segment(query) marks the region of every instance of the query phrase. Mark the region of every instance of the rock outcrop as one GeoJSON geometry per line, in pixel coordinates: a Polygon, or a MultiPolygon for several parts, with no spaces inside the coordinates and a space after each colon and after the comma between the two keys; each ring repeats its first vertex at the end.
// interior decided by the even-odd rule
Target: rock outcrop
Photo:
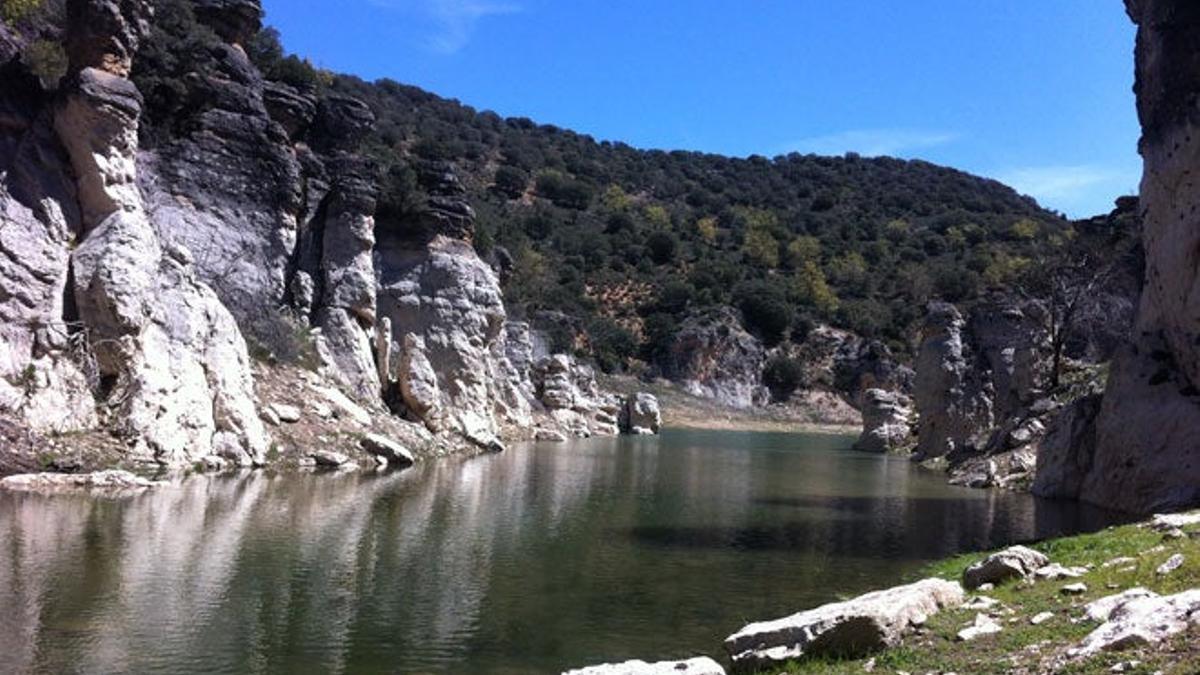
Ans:
{"type": "Polygon", "coordinates": [[[550,419],[546,421],[565,433],[582,438],[598,435],[614,435],[618,433],[620,406],[616,396],[601,391],[596,381],[594,369],[578,362],[568,355],[558,354],[541,359],[532,367],[532,378],[536,399],[550,419]]]}
{"type": "Polygon", "coordinates": [[[192,254],[185,247],[163,241],[149,216],[140,186],[138,154],[142,96],[128,77],[139,42],[147,32],[152,7],[147,3],[77,0],[68,3],[66,41],[70,67],[54,105],[16,74],[18,89],[4,88],[7,107],[24,112],[23,124],[5,126],[5,146],[19,163],[24,152],[40,159],[3,177],[4,217],[5,250],[31,247],[29,261],[0,274],[8,314],[18,320],[5,331],[4,368],[24,392],[16,396],[6,387],[6,407],[21,410],[33,426],[48,399],[60,398],[67,413],[59,429],[92,427],[100,419],[85,410],[84,397],[94,393],[112,419],[111,428],[129,439],[134,456],[175,464],[217,454],[244,465],[262,461],[268,441],[257,416],[246,348],[234,319],[197,275],[192,254]],[[54,288],[59,297],[37,308],[30,302],[54,288]]]}
{"type": "Polygon", "coordinates": [[[1200,161],[1200,123],[1197,119],[1196,100],[1200,87],[1200,37],[1200,6],[1171,0],[1126,0],[1127,11],[1138,27],[1136,92],[1143,133],[1140,148],[1144,163],[1140,202],[1146,270],[1145,281],[1130,344],[1120,350],[1113,361],[1108,386],[1098,409],[1081,410],[1071,440],[1041,459],[1037,493],[1048,496],[1071,497],[1136,513],[1200,504],[1200,448],[1193,437],[1200,426],[1200,322],[1200,268],[1193,253],[1200,247],[1197,207],[1200,202],[1200,184],[1195,180],[1200,161]],[[1082,414],[1095,412],[1091,431],[1082,414]]]}
{"type": "Polygon", "coordinates": [[[620,421],[622,431],[635,435],[650,435],[659,433],[661,425],[661,414],[657,398],[650,393],[638,392],[628,396],[622,409],[620,421]]]}
{"type": "Polygon", "coordinates": [[[666,376],[693,395],[714,400],[734,408],[747,408],[767,403],[770,399],[769,391],[762,385],[762,371],[766,358],[766,352],[762,343],[743,328],[736,312],[729,307],[689,318],[680,328],[672,344],[667,359],[666,376]]]}
{"type": "Polygon", "coordinates": [[[924,457],[940,457],[960,449],[981,445],[980,435],[992,426],[992,399],[974,365],[969,343],[963,338],[966,323],[958,309],[946,303],[933,303],[929,308],[916,361],[913,399],[919,415],[917,452],[924,457]]]}
{"type": "Polygon", "coordinates": [[[939,579],[927,579],[916,583],[867,594],[851,600],[826,605],[777,620],[750,624],[726,639],[725,645],[736,671],[743,672],[783,665],[788,661],[805,656],[829,656],[839,658],[855,658],[897,645],[907,630],[925,623],[928,618],[943,609],[956,607],[964,601],[964,592],[960,584],[939,579]]]}
{"type": "MultiPolygon", "coordinates": [[[[169,464],[254,465],[264,462],[271,442],[258,411],[250,350],[264,363],[302,364],[319,372],[311,385],[342,397],[313,403],[317,419],[351,418],[363,430],[391,407],[453,447],[503,448],[501,438],[532,438],[537,430],[581,436],[617,433],[621,401],[601,391],[590,368],[574,361],[534,383],[540,353],[527,323],[508,324],[499,279],[472,247],[476,216],[451,166],[419,164],[422,204],[376,223],[380,171],[359,148],[376,123],[370,106],[331,87],[320,90],[265,81],[245,49],[262,24],[258,0],[207,0],[161,6],[165,20],[155,24],[148,0],[69,0],[66,21],[67,76],[53,92],[18,59],[26,37],[0,27],[0,343],[0,413],[37,431],[115,433],[133,458],[169,464]]],[[[368,442],[365,450],[401,466],[415,459],[404,447],[368,442]]],[[[264,406],[261,417],[285,436],[294,437],[299,420],[264,406]]]]}
{"type": "Polygon", "coordinates": [[[878,389],[869,389],[864,394],[862,408],[864,430],[854,447],[859,450],[878,453],[899,452],[910,450],[913,444],[911,400],[902,394],[878,389]]]}

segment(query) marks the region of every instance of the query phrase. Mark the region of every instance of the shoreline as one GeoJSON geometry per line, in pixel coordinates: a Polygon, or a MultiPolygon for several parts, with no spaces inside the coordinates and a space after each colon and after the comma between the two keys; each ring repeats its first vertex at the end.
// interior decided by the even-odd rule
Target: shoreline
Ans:
{"type": "Polygon", "coordinates": [[[724,405],[716,401],[691,395],[675,385],[661,381],[647,383],[628,376],[600,376],[606,389],[622,394],[637,391],[646,391],[656,396],[660,404],[663,428],[724,431],[807,433],[858,437],[863,431],[861,416],[833,394],[814,391],[802,393],[789,403],[749,408],[736,408],[724,405]]]}

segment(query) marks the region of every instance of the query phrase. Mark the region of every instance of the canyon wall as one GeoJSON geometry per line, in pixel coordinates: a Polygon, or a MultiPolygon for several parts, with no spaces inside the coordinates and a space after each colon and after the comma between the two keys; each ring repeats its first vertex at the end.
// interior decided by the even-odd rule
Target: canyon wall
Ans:
{"type": "Polygon", "coordinates": [[[1114,358],[1109,383],[1101,402],[1079,406],[1068,428],[1042,450],[1035,492],[1047,496],[1070,497],[1136,512],[1186,507],[1200,502],[1200,388],[1200,175],[1200,5],[1184,0],[1126,0],[1127,11],[1137,26],[1135,91],[1143,135],[1139,146],[1144,162],[1141,196],[1146,273],[1132,339],[1114,358]]]}
{"type": "Polygon", "coordinates": [[[215,457],[244,466],[266,463],[277,414],[267,414],[256,390],[255,374],[277,362],[310,361],[292,390],[333,385],[355,400],[365,425],[371,416],[392,416],[431,433],[447,448],[503,449],[502,439],[616,433],[620,401],[598,390],[591,370],[564,356],[561,377],[572,385],[569,398],[540,395],[528,330],[508,330],[499,276],[472,248],[475,216],[450,166],[421,167],[427,201],[382,229],[376,221],[379,169],[359,150],[376,117],[362,100],[267,81],[247,56],[246,44],[261,29],[262,7],[254,0],[204,0],[185,5],[134,0],[68,0],[62,26],[68,74],[58,83],[44,82],[21,60],[28,38],[0,22],[0,415],[38,433],[96,432],[119,438],[127,458],[175,466],[215,457]],[[208,31],[186,44],[168,44],[154,10],[171,13],[161,21],[196,21],[208,31]]]}

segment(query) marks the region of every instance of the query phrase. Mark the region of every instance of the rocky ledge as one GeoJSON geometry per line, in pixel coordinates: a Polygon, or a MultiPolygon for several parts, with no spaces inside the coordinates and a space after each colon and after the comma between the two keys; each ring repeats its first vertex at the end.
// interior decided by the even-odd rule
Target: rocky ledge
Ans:
{"type": "Polygon", "coordinates": [[[82,474],[42,473],[14,475],[0,479],[0,489],[18,492],[76,492],[99,491],[103,492],[126,491],[139,491],[166,484],[149,480],[126,471],[116,470],[82,474]]]}

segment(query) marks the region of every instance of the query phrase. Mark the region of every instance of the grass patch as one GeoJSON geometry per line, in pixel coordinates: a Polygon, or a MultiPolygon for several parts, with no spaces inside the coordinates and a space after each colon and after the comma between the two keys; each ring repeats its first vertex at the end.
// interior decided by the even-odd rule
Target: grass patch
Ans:
{"type": "MultiPolygon", "coordinates": [[[[977,610],[956,609],[935,615],[920,631],[905,638],[904,645],[875,655],[873,673],[908,673],[949,672],[981,674],[1026,673],[1069,673],[1073,675],[1100,675],[1118,664],[1126,664],[1125,673],[1200,673],[1200,631],[1194,630],[1159,646],[1101,655],[1085,660],[1068,660],[1065,653],[1099,625],[1084,618],[1084,606],[1093,600],[1140,586],[1165,595],[1200,587],[1200,526],[1181,539],[1165,539],[1161,533],[1131,525],[1111,528],[1095,533],[1047,541],[1030,546],[1065,566],[1089,566],[1091,570],[1079,580],[1010,582],[983,594],[1001,603],[989,613],[1004,626],[1003,632],[966,643],[958,641],[955,634],[974,620],[977,610]],[[1156,574],[1157,567],[1178,552],[1187,560],[1181,568],[1165,576],[1156,574]],[[1061,587],[1080,580],[1089,587],[1081,596],[1063,596],[1061,587]],[[1055,613],[1052,619],[1034,627],[1030,618],[1046,611],[1055,613]],[[1104,567],[1104,563],[1122,557],[1134,558],[1132,562],[1104,567]]],[[[848,660],[804,659],[773,672],[790,674],[866,672],[871,659],[848,660]]],[[[955,557],[929,565],[915,578],[936,577],[959,580],[964,569],[988,554],[978,553],[955,557]]]]}

